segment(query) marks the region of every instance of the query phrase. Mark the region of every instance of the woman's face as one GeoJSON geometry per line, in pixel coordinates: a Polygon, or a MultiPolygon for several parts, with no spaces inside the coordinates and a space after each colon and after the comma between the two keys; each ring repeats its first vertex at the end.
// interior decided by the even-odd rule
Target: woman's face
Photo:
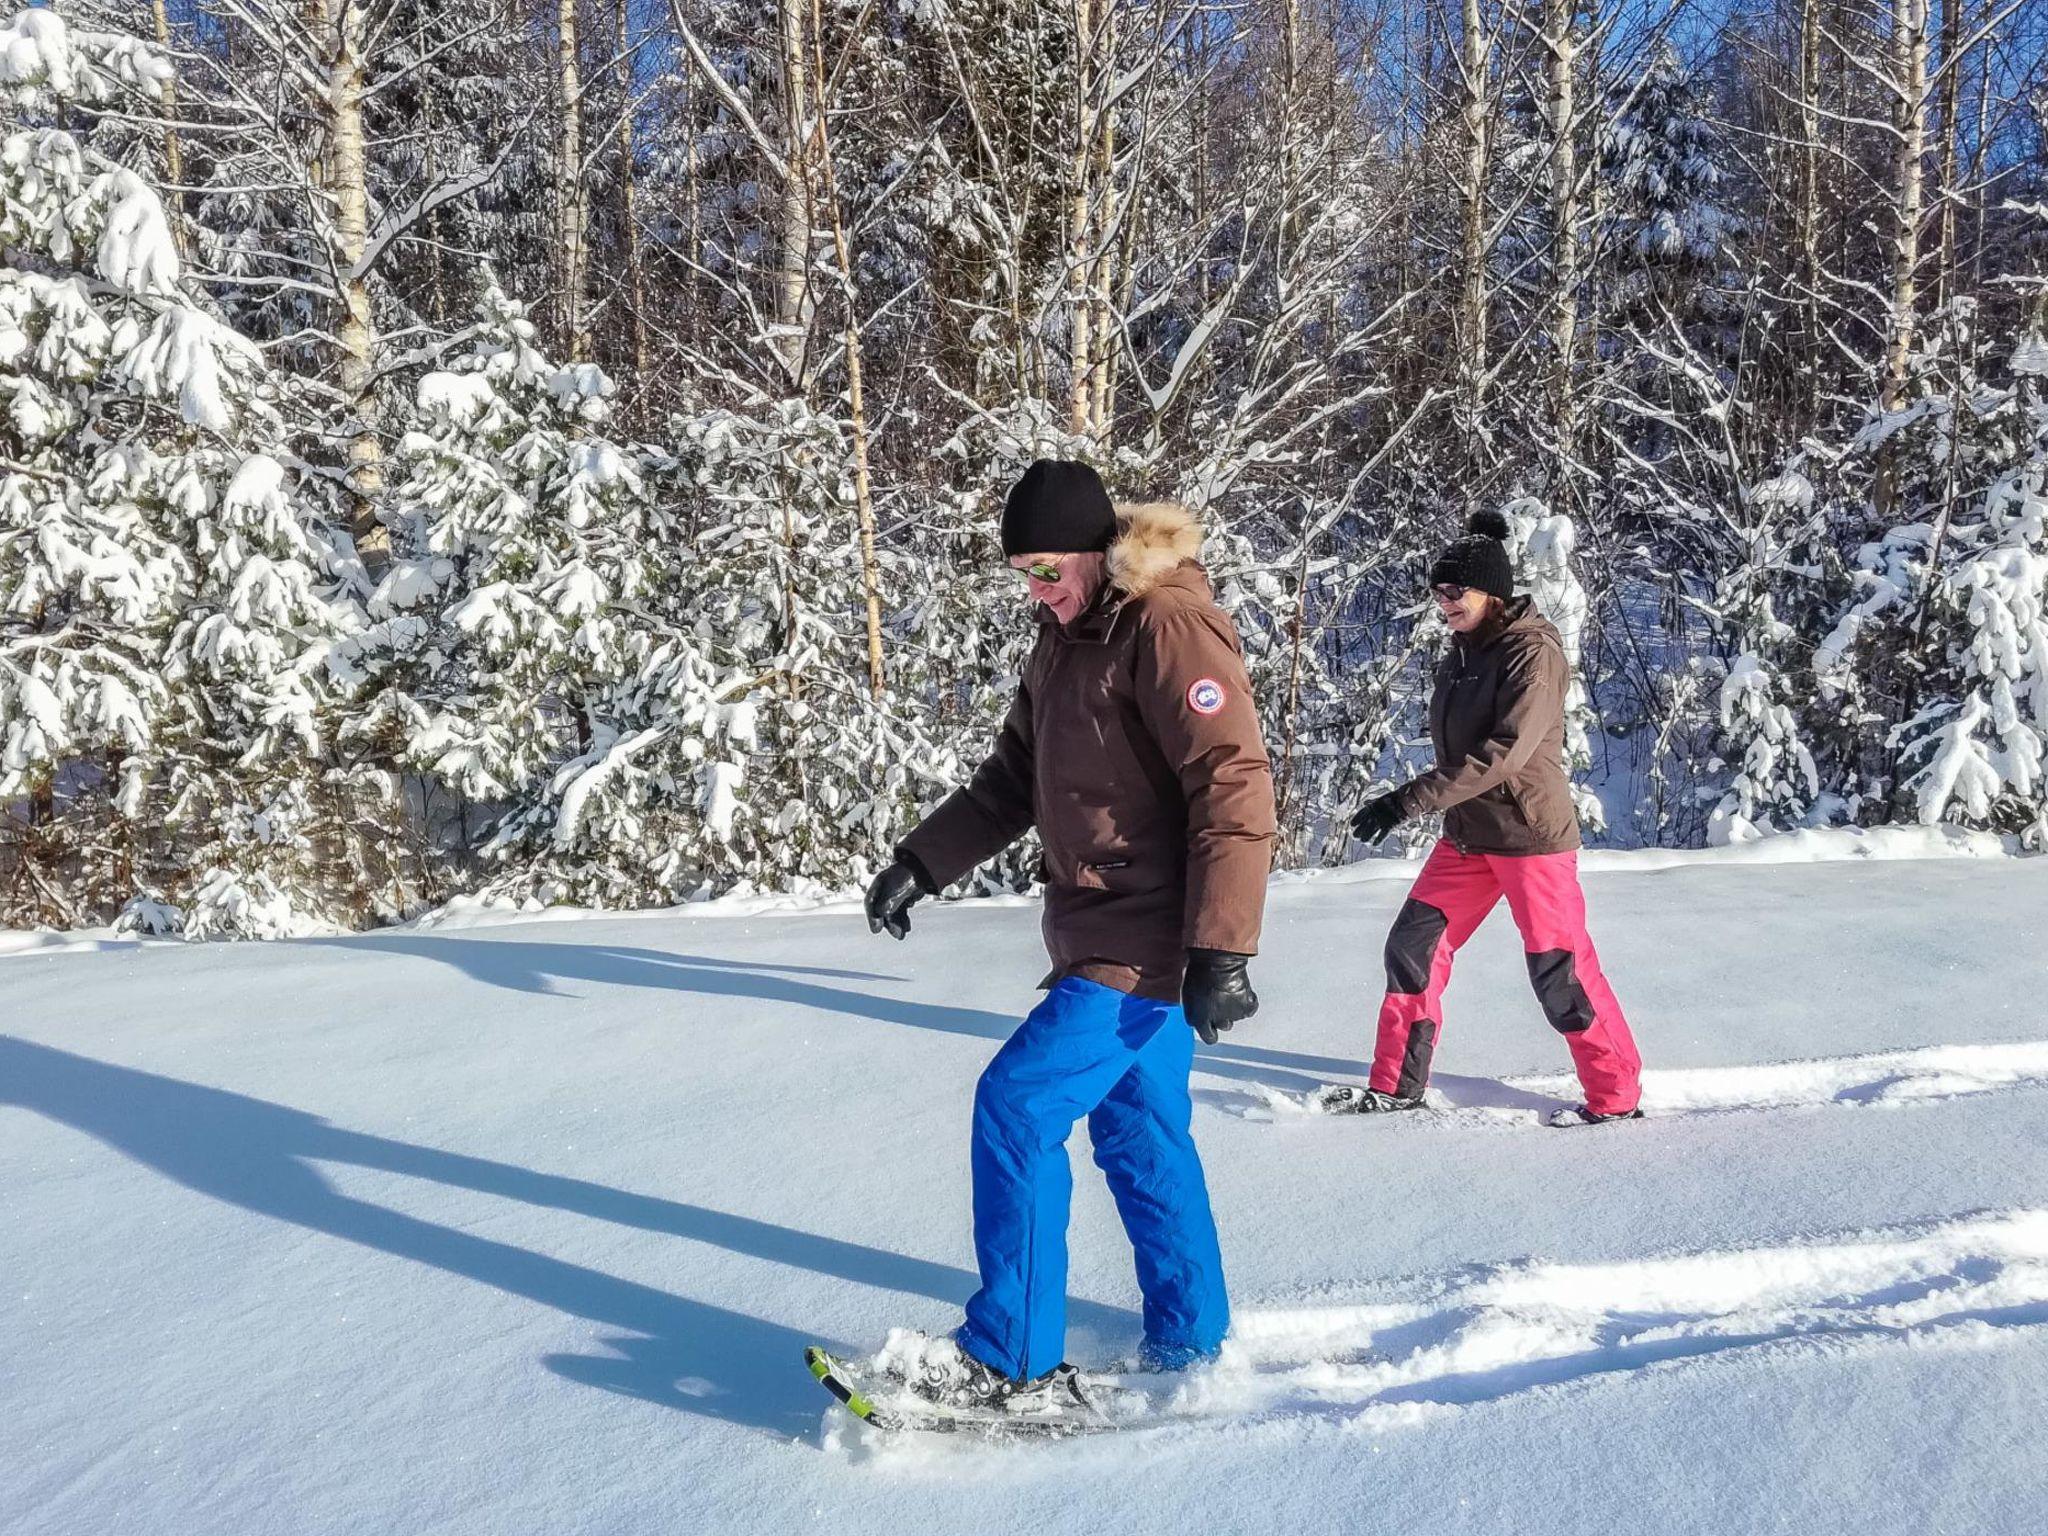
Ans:
{"type": "Polygon", "coordinates": [[[1084,553],[1020,555],[1009,559],[1010,566],[1024,576],[1032,599],[1047,605],[1061,624],[1069,623],[1086,609],[1100,587],[1104,566],[1104,556],[1098,552],[1084,553]],[[1056,579],[1044,579],[1047,571],[1056,572],[1056,579]]]}
{"type": "Polygon", "coordinates": [[[1460,634],[1471,633],[1485,621],[1489,595],[1481,590],[1446,583],[1433,586],[1432,591],[1440,614],[1453,632],[1460,634]]]}

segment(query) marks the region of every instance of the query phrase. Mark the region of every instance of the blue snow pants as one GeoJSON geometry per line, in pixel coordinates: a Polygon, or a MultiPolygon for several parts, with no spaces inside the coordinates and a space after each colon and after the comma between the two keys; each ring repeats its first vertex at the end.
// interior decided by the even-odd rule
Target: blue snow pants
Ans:
{"type": "Polygon", "coordinates": [[[1065,1339],[1068,1218],[1073,1181],[1065,1144],[1074,1123],[1086,1115],[1094,1150],[1132,1243],[1143,1301],[1144,1357],[1150,1365],[1173,1368],[1216,1353],[1228,1327],[1228,1307],[1218,1241],[1203,1172],[1190,1132],[1193,1035],[1178,1005],[1128,995],[1094,982],[1069,977],[1056,984],[993,1058],[976,1088],[972,1139],[973,1218],[981,1288],[970,1300],[957,1339],[964,1351],[1016,1380],[1034,1378],[1062,1363],[1065,1339]]]}

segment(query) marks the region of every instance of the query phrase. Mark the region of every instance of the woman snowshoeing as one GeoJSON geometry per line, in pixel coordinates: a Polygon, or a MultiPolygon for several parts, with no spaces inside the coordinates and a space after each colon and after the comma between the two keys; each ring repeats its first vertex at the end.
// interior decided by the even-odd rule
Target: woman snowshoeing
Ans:
{"type": "Polygon", "coordinates": [[[1445,827],[1389,933],[1385,951],[1386,983],[1368,1089],[1339,1085],[1322,1090],[1321,1107],[1338,1112],[1384,1112],[1420,1107],[1441,1025],[1441,1000],[1456,953],[1504,895],[1523,938],[1531,982],[1549,1022],[1566,1039],[1584,1095],[1582,1106],[1553,1115],[1551,1124],[1579,1126],[1640,1117],[1639,1058],[1628,1024],[1598,964],[1576,867],[1581,838],[1562,755],[1568,670],[1560,636],[1527,596],[1515,597],[1505,518],[1481,512],[1429,571],[1432,592],[1454,640],[1436,673],[1428,716],[1437,767],[1363,806],[1352,821],[1353,835],[1378,845],[1403,820],[1442,811],[1445,827]]]}

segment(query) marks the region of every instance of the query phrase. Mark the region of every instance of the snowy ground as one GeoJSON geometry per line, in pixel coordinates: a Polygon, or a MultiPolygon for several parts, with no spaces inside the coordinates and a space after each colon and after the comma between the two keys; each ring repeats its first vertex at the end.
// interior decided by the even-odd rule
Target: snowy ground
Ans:
{"type": "MultiPolygon", "coordinates": [[[[1593,876],[1594,927],[1653,1069],[1648,1123],[1576,1133],[1540,1128],[1566,1056],[1537,1013],[1505,915],[1480,935],[1453,985],[1439,1080],[1447,1112],[1384,1123],[1305,1116],[1285,1096],[1356,1070],[1376,996],[1378,944],[1403,887],[1372,876],[1277,884],[1258,982],[1266,1011],[1200,1062],[1198,1117],[1239,1311],[1238,1341],[1170,1428],[1016,1449],[867,1441],[804,1374],[801,1344],[870,1347],[892,1324],[945,1328],[971,1287],[964,1138],[971,1082],[1039,974],[1034,910],[1014,903],[919,909],[911,943],[874,939],[846,912],[665,915],[398,932],[288,944],[16,954],[0,970],[0,1530],[42,1536],[197,1533],[1276,1531],[2015,1532],[2039,1529],[2048,1476],[2048,860],[1765,863],[1712,859],[1593,876]]],[[[1080,1135],[1072,1355],[1103,1361],[1134,1342],[1136,1294],[1114,1215],[1080,1135]]]]}

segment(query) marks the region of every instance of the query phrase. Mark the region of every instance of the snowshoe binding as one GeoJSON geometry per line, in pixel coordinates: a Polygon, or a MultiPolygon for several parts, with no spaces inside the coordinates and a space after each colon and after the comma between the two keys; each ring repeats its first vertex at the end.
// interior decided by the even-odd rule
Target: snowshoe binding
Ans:
{"type": "Polygon", "coordinates": [[[1582,1104],[1574,1107],[1553,1112],[1547,1119],[1547,1124],[1553,1127],[1564,1128],[1604,1124],[1628,1120],[1640,1120],[1645,1117],[1640,1107],[1629,1111],[1602,1114],[1593,1112],[1586,1106],[1582,1104]]]}
{"type": "Polygon", "coordinates": [[[1347,1084],[1331,1084],[1312,1091],[1308,1097],[1308,1108],[1330,1114],[1360,1114],[1385,1113],[1421,1109],[1425,1101],[1419,1097],[1411,1098],[1347,1084]]]}

